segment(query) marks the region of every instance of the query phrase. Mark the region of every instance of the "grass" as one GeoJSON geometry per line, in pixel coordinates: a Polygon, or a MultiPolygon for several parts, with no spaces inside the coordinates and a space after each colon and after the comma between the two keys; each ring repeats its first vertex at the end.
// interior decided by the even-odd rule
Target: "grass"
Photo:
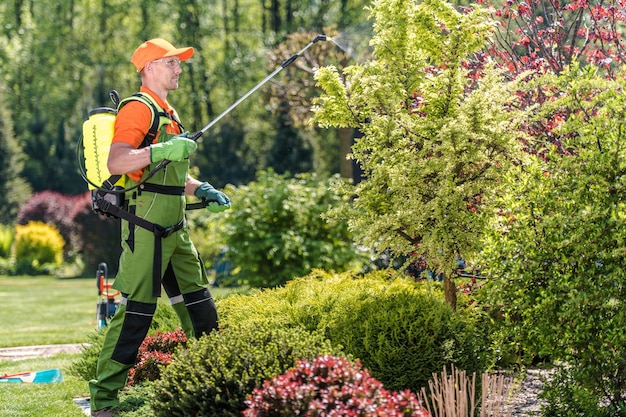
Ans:
{"type": "Polygon", "coordinates": [[[56,368],[62,369],[63,381],[58,384],[39,384],[9,383],[0,385],[0,416],[23,417],[48,416],[78,417],[84,415],[81,409],[75,404],[73,399],[88,396],[88,388],[86,382],[75,377],[70,376],[67,371],[76,356],[63,354],[47,358],[40,358],[15,361],[0,361],[0,374],[42,370],[56,368]]]}
{"type": "Polygon", "coordinates": [[[20,277],[0,277],[0,324],[0,347],[11,347],[36,345],[72,343],[81,343],[85,341],[85,335],[96,328],[96,306],[98,299],[98,292],[95,279],[60,279],[46,276],[38,277],[24,276],[20,277]]]}
{"type": "MultiPolygon", "coordinates": [[[[29,276],[15,277],[0,276],[0,344],[0,348],[36,345],[78,343],[84,343],[96,327],[96,305],[98,301],[98,292],[95,278],[63,279],[47,276],[33,277],[29,276]]],[[[68,374],[72,362],[78,358],[78,354],[60,354],[51,357],[19,360],[19,361],[0,360],[0,374],[8,374],[57,368],[61,369],[63,376],[63,382],[56,384],[33,384],[13,383],[0,385],[0,416],[23,417],[58,416],[71,417],[85,415],[74,402],[74,398],[88,397],[88,384],[83,380],[68,374]]],[[[226,289],[210,289],[215,298],[223,297],[233,291],[226,289]]]]}

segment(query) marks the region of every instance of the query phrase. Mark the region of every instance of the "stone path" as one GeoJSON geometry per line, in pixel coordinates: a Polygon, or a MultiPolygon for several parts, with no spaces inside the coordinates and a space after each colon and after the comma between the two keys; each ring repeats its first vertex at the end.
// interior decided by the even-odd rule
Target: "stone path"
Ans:
{"type": "Polygon", "coordinates": [[[39,357],[47,357],[62,353],[77,353],[81,351],[83,345],[79,344],[59,344],[55,345],[50,345],[30,346],[6,348],[0,348],[0,360],[18,360],[39,357]]]}

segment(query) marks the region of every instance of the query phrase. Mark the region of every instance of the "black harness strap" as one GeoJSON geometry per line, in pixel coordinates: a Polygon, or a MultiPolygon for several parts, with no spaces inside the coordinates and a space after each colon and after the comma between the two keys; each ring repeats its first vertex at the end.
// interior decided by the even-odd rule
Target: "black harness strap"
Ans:
{"type": "Polygon", "coordinates": [[[153,233],[155,237],[153,264],[153,296],[158,298],[161,294],[161,273],[162,251],[162,239],[166,238],[181,229],[186,225],[186,219],[184,218],[173,226],[165,227],[148,221],[103,199],[99,202],[101,210],[114,216],[125,220],[153,233]]]}
{"type": "Polygon", "coordinates": [[[153,297],[160,297],[161,293],[161,275],[162,253],[162,239],[168,237],[185,226],[186,222],[184,217],[178,224],[166,228],[156,225],[160,230],[156,233],[155,231],[155,239],[153,263],[153,297]]]}

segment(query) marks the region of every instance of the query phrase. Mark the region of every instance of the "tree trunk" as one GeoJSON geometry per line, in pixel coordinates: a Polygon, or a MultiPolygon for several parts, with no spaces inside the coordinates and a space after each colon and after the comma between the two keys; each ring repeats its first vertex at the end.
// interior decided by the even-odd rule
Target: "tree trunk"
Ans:
{"type": "Polygon", "coordinates": [[[457,301],[456,286],[454,281],[452,277],[452,273],[449,272],[444,275],[444,289],[445,299],[448,304],[456,311],[457,301]]]}
{"type": "Polygon", "coordinates": [[[346,178],[353,178],[352,161],[345,158],[351,151],[354,129],[350,128],[339,128],[339,137],[340,143],[339,147],[340,159],[340,173],[341,177],[346,178]]]}

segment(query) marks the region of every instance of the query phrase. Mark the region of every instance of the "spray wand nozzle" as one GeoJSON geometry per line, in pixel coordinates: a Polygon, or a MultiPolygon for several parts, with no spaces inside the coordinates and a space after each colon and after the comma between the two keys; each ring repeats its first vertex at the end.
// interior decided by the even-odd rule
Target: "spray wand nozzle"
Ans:
{"type": "Polygon", "coordinates": [[[289,65],[299,57],[300,55],[314,44],[319,41],[325,41],[331,39],[325,35],[319,34],[321,35],[316,36],[313,40],[302,49],[283,62],[280,67],[284,68],[289,65]]]}
{"type": "Polygon", "coordinates": [[[331,38],[325,35],[321,34],[314,38],[312,42],[313,43],[314,43],[318,41],[324,41],[331,40],[331,38]]]}

